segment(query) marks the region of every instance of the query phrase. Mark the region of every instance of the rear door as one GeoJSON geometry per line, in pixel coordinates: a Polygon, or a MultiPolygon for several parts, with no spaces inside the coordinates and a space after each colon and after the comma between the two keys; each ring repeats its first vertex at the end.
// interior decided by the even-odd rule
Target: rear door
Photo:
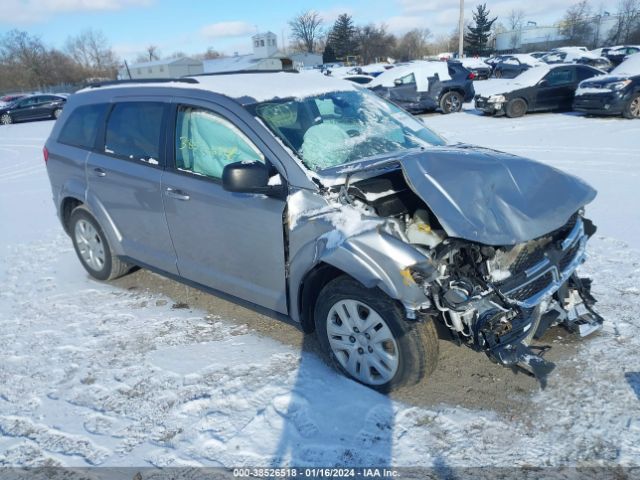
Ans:
{"type": "Polygon", "coordinates": [[[281,313],[287,313],[285,274],[283,223],[284,199],[257,194],[234,193],[223,190],[221,178],[224,165],[239,161],[268,163],[268,151],[258,137],[247,131],[247,126],[230,111],[211,103],[189,99],[178,99],[170,125],[172,136],[167,145],[173,145],[168,156],[172,158],[163,177],[162,188],[167,221],[177,256],[180,275],[188,279],[281,313]]]}
{"type": "Polygon", "coordinates": [[[536,91],[536,100],[534,110],[570,110],[577,84],[576,79],[575,66],[564,66],[554,68],[543,78],[536,91]]]}
{"type": "Polygon", "coordinates": [[[34,118],[35,116],[34,112],[38,97],[32,96],[27,98],[20,100],[12,111],[11,115],[15,121],[22,120],[29,120],[34,118]]]}
{"type": "Polygon", "coordinates": [[[172,273],[177,273],[176,260],[164,214],[161,190],[164,156],[161,147],[165,139],[165,129],[168,104],[153,98],[139,98],[117,101],[111,105],[105,126],[100,133],[97,150],[89,155],[87,163],[88,193],[110,219],[122,238],[121,242],[125,254],[142,263],[172,273]]]}

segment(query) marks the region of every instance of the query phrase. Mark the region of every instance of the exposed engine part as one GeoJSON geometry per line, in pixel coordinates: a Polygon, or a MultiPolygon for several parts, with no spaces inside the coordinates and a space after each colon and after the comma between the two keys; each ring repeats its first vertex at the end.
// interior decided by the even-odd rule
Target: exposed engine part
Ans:
{"type": "Polygon", "coordinates": [[[433,230],[429,222],[430,221],[429,214],[426,210],[422,209],[416,210],[408,223],[406,234],[410,243],[426,246],[430,248],[434,248],[444,240],[444,236],[441,234],[433,230]]]}

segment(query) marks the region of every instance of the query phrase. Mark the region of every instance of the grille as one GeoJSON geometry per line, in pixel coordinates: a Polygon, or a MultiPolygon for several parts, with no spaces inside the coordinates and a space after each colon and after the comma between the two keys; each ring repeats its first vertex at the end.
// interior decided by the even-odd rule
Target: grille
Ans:
{"type": "Polygon", "coordinates": [[[513,263],[508,267],[512,274],[516,274],[520,273],[537,264],[543,260],[544,258],[545,249],[543,247],[539,247],[532,252],[526,250],[526,249],[521,252],[513,263]]]}
{"type": "Polygon", "coordinates": [[[577,243],[569,249],[561,259],[558,264],[559,270],[564,271],[574,259],[581,245],[577,243]]]}
{"type": "Polygon", "coordinates": [[[542,291],[553,282],[553,275],[549,272],[529,283],[508,294],[508,297],[518,301],[523,301],[533,296],[542,291]]]}

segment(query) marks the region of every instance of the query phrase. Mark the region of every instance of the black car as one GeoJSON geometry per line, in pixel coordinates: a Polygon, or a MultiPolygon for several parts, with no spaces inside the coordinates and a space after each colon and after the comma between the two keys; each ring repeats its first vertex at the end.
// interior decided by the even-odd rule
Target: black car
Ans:
{"type": "Polygon", "coordinates": [[[574,110],[591,114],[614,115],[621,115],[626,118],[635,119],[640,118],[640,54],[636,54],[615,68],[609,75],[587,79],[580,83],[573,105],[574,110]]]}
{"type": "Polygon", "coordinates": [[[581,81],[605,73],[600,70],[585,65],[571,64],[562,64],[558,65],[543,65],[531,68],[512,81],[495,85],[491,88],[483,89],[482,93],[476,96],[475,104],[476,108],[487,114],[504,115],[511,117],[521,117],[528,112],[541,111],[552,111],[571,110],[574,94],[577,86],[581,81]]]}
{"type": "Polygon", "coordinates": [[[523,72],[542,62],[526,54],[515,54],[513,55],[503,56],[498,62],[493,64],[493,77],[498,78],[513,79],[523,72]]]}
{"type": "Polygon", "coordinates": [[[439,109],[444,113],[451,113],[460,111],[463,103],[472,101],[475,94],[473,83],[474,74],[463,66],[459,61],[450,61],[445,64],[441,62],[418,62],[397,67],[384,73],[371,82],[370,87],[376,94],[390,100],[411,113],[422,113],[439,109]],[[390,85],[383,82],[392,78],[394,82],[390,85]]]}
{"type": "Polygon", "coordinates": [[[62,111],[67,99],[63,95],[45,94],[31,95],[19,98],[4,106],[0,107],[0,123],[5,125],[20,121],[24,121],[42,119],[57,119],[62,111]]]}
{"type": "Polygon", "coordinates": [[[640,52],[640,46],[636,45],[630,46],[623,46],[614,48],[607,51],[604,55],[610,60],[612,64],[616,66],[620,64],[624,61],[626,57],[640,52]]]}

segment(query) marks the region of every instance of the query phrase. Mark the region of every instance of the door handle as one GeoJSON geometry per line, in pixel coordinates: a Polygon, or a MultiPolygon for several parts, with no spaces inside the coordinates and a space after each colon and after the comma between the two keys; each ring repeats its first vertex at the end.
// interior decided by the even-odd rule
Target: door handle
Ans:
{"type": "Polygon", "coordinates": [[[105,170],[101,168],[97,167],[93,169],[95,175],[101,177],[105,177],[107,174],[105,170]]]}
{"type": "Polygon", "coordinates": [[[188,201],[190,198],[190,196],[180,190],[172,188],[173,187],[167,187],[166,190],[166,195],[172,198],[173,198],[184,201],[188,201]]]}

